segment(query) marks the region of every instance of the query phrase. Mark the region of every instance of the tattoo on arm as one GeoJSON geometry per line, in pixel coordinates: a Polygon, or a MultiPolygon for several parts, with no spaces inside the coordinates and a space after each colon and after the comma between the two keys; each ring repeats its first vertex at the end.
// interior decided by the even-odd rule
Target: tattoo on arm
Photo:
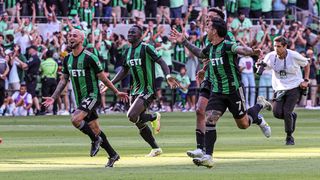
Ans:
{"type": "Polygon", "coordinates": [[[182,46],[183,45],[193,53],[196,57],[201,58],[203,58],[207,57],[202,53],[202,50],[191,43],[187,40],[186,39],[182,42],[182,46]]]}
{"type": "Polygon", "coordinates": [[[56,89],[51,97],[54,99],[58,99],[57,98],[61,93],[66,86],[69,79],[69,75],[67,74],[63,74],[61,79],[58,84],[56,89]]]}
{"type": "Polygon", "coordinates": [[[101,73],[97,73],[99,74],[97,75],[99,79],[100,80],[109,88],[115,93],[118,93],[118,91],[115,87],[113,83],[107,78],[104,72],[99,72],[101,73]]]}
{"type": "Polygon", "coordinates": [[[253,49],[248,47],[240,46],[236,48],[236,53],[242,55],[247,56],[251,56],[253,53],[253,49]]]}

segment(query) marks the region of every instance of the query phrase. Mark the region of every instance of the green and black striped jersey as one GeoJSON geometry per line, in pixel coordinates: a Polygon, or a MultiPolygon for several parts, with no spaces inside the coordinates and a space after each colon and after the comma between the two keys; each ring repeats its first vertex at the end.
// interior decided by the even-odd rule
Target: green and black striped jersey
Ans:
{"type": "Polygon", "coordinates": [[[121,0],[111,0],[112,4],[112,7],[115,7],[120,6],[120,1],[123,1],[121,0]]]}
{"type": "Polygon", "coordinates": [[[94,7],[90,7],[92,8],[79,8],[79,13],[80,21],[84,21],[87,22],[89,28],[90,26],[91,28],[91,22],[93,18],[94,12],[95,12],[94,7]]]}
{"type": "Polygon", "coordinates": [[[15,0],[5,0],[5,9],[12,8],[16,6],[17,1],[15,0]]]}
{"type": "Polygon", "coordinates": [[[132,10],[134,10],[143,11],[144,9],[144,0],[132,0],[132,10]]]}
{"type": "Polygon", "coordinates": [[[65,74],[68,74],[71,80],[77,105],[78,105],[86,98],[90,97],[100,102],[100,94],[98,86],[98,79],[97,74],[103,71],[101,64],[97,56],[85,49],[77,56],[75,56],[71,53],[64,59],[62,72],[65,74]]]}
{"type": "Polygon", "coordinates": [[[155,64],[157,60],[161,58],[161,57],[152,45],[143,43],[141,43],[136,47],[134,49],[131,45],[126,51],[125,56],[125,60],[123,66],[130,69],[131,74],[133,78],[133,82],[131,82],[132,87],[131,91],[131,95],[146,94],[152,95],[156,92],[155,83],[155,64]]]}
{"type": "Polygon", "coordinates": [[[229,94],[233,93],[241,86],[240,77],[240,72],[236,62],[237,58],[237,54],[235,51],[237,47],[237,43],[224,40],[222,42],[216,45],[210,44],[203,49],[202,52],[210,61],[207,69],[209,80],[212,84],[212,92],[216,93],[229,94]]]}
{"type": "Polygon", "coordinates": [[[181,44],[176,44],[174,48],[174,52],[173,57],[174,55],[174,60],[184,64],[186,63],[186,58],[185,49],[183,45],[181,44]]]}

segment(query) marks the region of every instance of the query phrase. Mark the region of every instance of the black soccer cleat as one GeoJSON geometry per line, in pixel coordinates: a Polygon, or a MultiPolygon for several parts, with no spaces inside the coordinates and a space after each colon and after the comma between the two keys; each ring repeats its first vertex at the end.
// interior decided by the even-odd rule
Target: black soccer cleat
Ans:
{"type": "Polygon", "coordinates": [[[287,136],[286,139],[286,145],[295,145],[294,138],[291,136],[287,136]]]}
{"type": "Polygon", "coordinates": [[[108,158],[108,161],[106,165],[104,166],[107,168],[112,168],[115,162],[119,160],[120,158],[121,157],[117,154],[112,157],[108,158]]]}
{"type": "Polygon", "coordinates": [[[98,152],[100,147],[100,145],[103,141],[103,140],[99,135],[96,140],[91,143],[91,148],[90,155],[91,157],[95,156],[98,152]]]}

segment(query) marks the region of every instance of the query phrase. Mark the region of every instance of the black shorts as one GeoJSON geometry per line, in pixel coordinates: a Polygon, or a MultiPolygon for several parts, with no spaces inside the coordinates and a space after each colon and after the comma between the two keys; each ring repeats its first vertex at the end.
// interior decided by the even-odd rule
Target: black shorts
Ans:
{"type": "Polygon", "coordinates": [[[196,95],[197,86],[197,82],[195,81],[191,81],[191,83],[188,89],[189,89],[187,94],[188,96],[192,96],[196,95]]]}
{"type": "Polygon", "coordinates": [[[156,99],[156,96],[154,94],[150,94],[144,93],[143,94],[137,95],[133,95],[131,101],[130,105],[131,103],[132,105],[134,101],[138,98],[142,99],[144,102],[145,109],[146,108],[148,108],[152,102],[156,99]]]}
{"type": "Polygon", "coordinates": [[[163,77],[159,77],[155,79],[155,84],[156,90],[162,89],[161,88],[161,86],[164,79],[163,77]]]}
{"type": "Polygon", "coordinates": [[[87,112],[88,114],[84,119],[84,121],[89,122],[98,118],[98,115],[96,111],[96,106],[97,108],[100,104],[100,103],[96,98],[90,97],[86,97],[80,104],[78,108],[80,110],[87,112]]]}
{"type": "Polygon", "coordinates": [[[208,99],[210,98],[211,90],[211,82],[208,80],[203,80],[200,85],[200,91],[199,96],[206,97],[204,98],[208,99]]]}
{"type": "Polygon", "coordinates": [[[211,95],[208,104],[206,108],[206,111],[214,110],[222,112],[222,114],[226,111],[227,107],[231,113],[232,113],[234,118],[237,119],[241,119],[246,113],[245,100],[244,96],[243,89],[241,86],[237,91],[231,94],[225,94],[215,93],[211,93],[211,95]]]}

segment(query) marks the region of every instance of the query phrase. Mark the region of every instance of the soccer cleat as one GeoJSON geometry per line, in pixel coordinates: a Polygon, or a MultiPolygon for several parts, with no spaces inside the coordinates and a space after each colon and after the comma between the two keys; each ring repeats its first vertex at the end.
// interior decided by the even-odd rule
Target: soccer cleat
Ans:
{"type": "Polygon", "coordinates": [[[98,153],[100,145],[103,141],[103,140],[99,135],[97,139],[98,140],[96,140],[91,143],[91,147],[90,156],[92,157],[96,155],[98,153]]]}
{"type": "Polygon", "coordinates": [[[260,128],[262,132],[267,138],[271,137],[271,128],[265,120],[262,115],[258,114],[258,118],[262,120],[261,124],[257,126],[261,127],[260,128]]]}
{"type": "Polygon", "coordinates": [[[120,158],[121,157],[117,154],[112,157],[109,157],[108,160],[107,164],[104,166],[107,168],[112,168],[115,162],[119,160],[120,158]]]}
{"type": "Polygon", "coordinates": [[[153,121],[151,121],[152,131],[153,129],[153,134],[158,134],[160,131],[160,124],[161,114],[158,112],[154,113],[156,114],[156,119],[153,121]]]}
{"type": "Polygon", "coordinates": [[[204,166],[208,168],[212,168],[214,164],[213,160],[211,155],[205,155],[201,158],[195,158],[193,159],[193,163],[198,166],[204,166]]]}
{"type": "Polygon", "coordinates": [[[201,158],[205,155],[204,151],[200,149],[195,149],[197,150],[191,150],[186,152],[189,157],[194,158],[201,158]]]}
{"type": "Polygon", "coordinates": [[[294,138],[291,136],[287,136],[286,139],[286,145],[295,145],[294,138]]]}
{"type": "Polygon", "coordinates": [[[269,111],[272,111],[272,104],[268,101],[262,96],[258,96],[257,99],[257,104],[258,104],[262,105],[263,109],[265,109],[269,111]]]}
{"type": "Polygon", "coordinates": [[[162,154],[162,149],[160,148],[155,148],[157,149],[152,149],[150,153],[147,155],[145,156],[148,157],[154,157],[158,156],[162,154]]]}

